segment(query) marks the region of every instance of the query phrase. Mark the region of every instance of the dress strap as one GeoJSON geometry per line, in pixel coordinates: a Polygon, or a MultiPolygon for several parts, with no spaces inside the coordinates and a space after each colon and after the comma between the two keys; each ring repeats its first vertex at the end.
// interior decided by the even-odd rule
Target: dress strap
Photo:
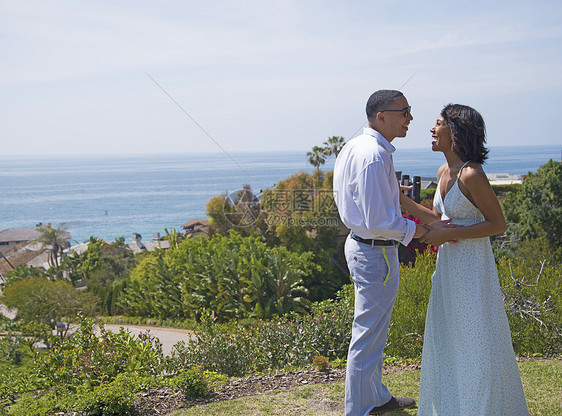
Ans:
{"type": "Polygon", "coordinates": [[[470,159],[469,161],[465,162],[459,170],[458,175],[457,173],[457,178],[459,178],[462,172],[462,171],[467,164],[470,163],[470,159]]]}

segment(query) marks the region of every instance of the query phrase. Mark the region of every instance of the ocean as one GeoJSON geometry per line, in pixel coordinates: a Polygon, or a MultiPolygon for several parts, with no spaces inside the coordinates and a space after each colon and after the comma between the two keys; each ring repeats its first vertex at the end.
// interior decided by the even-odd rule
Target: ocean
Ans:
{"type": "MultiPolygon", "coordinates": [[[[133,233],[140,233],[144,240],[151,240],[155,232],[165,235],[165,230],[180,230],[182,225],[191,219],[206,218],[205,207],[211,197],[238,190],[248,183],[256,194],[298,171],[312,172],[313,168],[307,161],[306,152],[290,152],[215,154],[200,154],[32,157],[0,157],[0,231],[8,228],[33,227],[40,223],[56,225],[65,222],[72,237],[72,244],[88,240],[91,235],[110,241],[122,236],[129,243],[133,233]]],[[[562,146],[491,147],[488,161],[484,166],[487,173],[506,173],[514,175],[523,175],[535,170],[550,159],[560,160],[562,146]]],[[[438,168],[444,161],[442,154],[425,149],[399,149],[399,142],[394,157],[395,169],[411,176],[435,177],[438,168]]],[[[322,166],[323,170],[332,170],[335,159],[331,158],[322,166]]]]}

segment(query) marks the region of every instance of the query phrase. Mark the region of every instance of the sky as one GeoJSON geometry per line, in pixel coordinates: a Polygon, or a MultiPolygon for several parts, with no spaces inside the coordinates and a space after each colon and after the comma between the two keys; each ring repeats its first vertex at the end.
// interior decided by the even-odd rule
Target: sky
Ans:
{"type": "Polygon", "coordinates": [[[0,156],[39,155],[296,151],[308,151],[333,136],[352,137],[365,125],[365,101],[377,89],[401,89],[412,107],[413,120],[406,138],[393,141],[397,148],[429,148],[431,139],[429,131],[443,106],[451,102],[471,105],[485,117],[489,146],[536,145],[561,145],[560,126],[562,95],[562,2],[553,0],[511,1],[424,1],[240,0],[236,1],[146,0],[0,0],[0,156]]]}

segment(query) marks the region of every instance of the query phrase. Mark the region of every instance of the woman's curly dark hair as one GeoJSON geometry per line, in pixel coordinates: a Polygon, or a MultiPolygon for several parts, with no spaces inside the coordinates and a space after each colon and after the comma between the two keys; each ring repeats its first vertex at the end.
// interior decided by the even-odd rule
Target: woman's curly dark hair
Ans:
{"type": "Polygon", "coordinates": [[[481,115],[475,110],[468,106],[457,104],[449,104],[442,109],[441,115],[451,130],[452,142],[452,150],[460,157],[463,162],[476,162],[482,164],[486,161],[489,150],[483,145],[486,141],[485,123],[481,115]]]}

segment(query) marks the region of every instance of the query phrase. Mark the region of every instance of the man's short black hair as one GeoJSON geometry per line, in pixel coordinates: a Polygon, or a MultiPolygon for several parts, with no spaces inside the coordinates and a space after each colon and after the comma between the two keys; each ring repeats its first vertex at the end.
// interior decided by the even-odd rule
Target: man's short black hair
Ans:
{"type": "Polygon", "coordinates": [[[395,99],[404,95],[401,92],[396,90],[378,90],[371,95],[367,102],[366,109],[367,119],[372,122],[375,118],[377,113],[384,109],[395,99]]]}

